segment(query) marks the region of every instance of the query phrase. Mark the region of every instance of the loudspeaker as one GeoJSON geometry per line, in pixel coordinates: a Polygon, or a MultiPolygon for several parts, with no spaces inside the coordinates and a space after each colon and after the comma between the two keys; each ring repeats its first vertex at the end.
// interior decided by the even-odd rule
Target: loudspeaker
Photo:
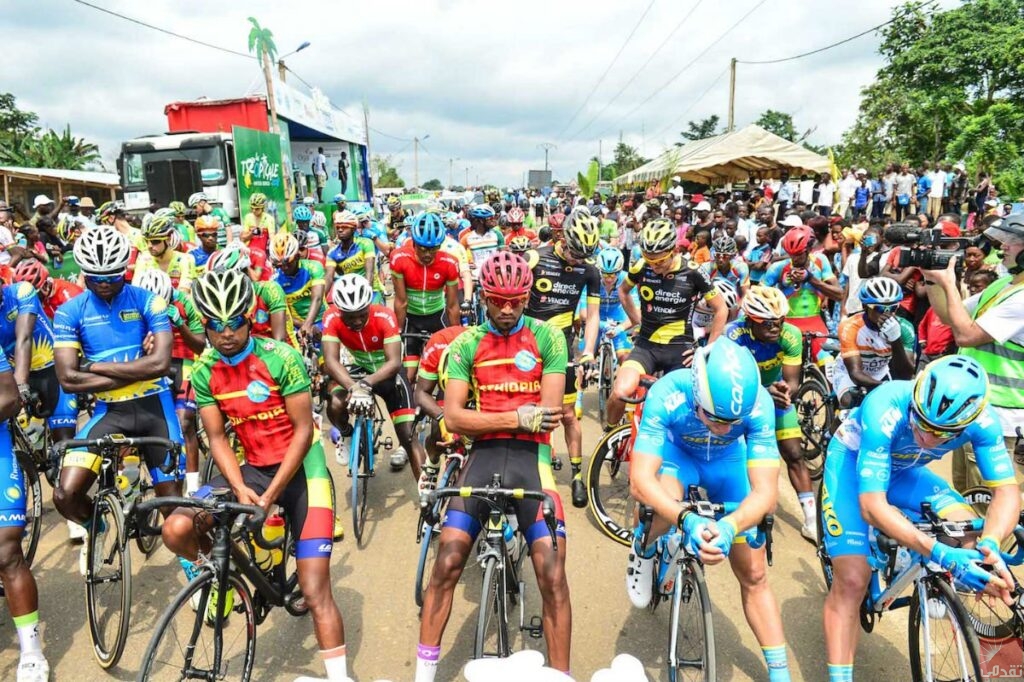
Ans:
{"type": "Polygon", "coordinates": [[[202,191],[201,169],[199,161],[189,159],[172,159],[147,162],[145,166],[145,173],[150,201],[161,207],[166,207],[173,201],[180,201],[185,202],[191,194],[202,191]]]}

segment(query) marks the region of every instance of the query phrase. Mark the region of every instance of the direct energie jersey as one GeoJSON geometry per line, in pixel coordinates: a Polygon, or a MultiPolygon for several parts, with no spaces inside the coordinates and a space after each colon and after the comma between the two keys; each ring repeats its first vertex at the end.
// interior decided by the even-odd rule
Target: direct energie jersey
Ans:
{"type": "Polygon", "coordinates": [[[570,338],[576,307],[586,290],[586,303],[600,304],[601,275],[594,265],[588,262],[572,265],[558,254],[553,244],[526,252],[526,259],[533,273],[534,280],[526,313],[531,317],[546,321],[570,338]]]}
{"type": "Polygon", "coordinates": [[[674,344],[692,341],[692,334],[688,327],[693,307],[700,296],[709,301],[719,294],[707,278],[695,264],[687,264],[678,256],[674,256],[676,262],[672,270],[664,274],[657,274],[642,258],[631,266],[625,281],[634,286],[639,290],[641,316],[640,337],[656,344],[674,344]]]}
{"type": "Polygon", "coordinates": [[[727,325],[724,333],[726,337],[749,350],[758,364],[762,386],[767,386],[781,380],[784,366],[800,366],[802,362],[802,335],[798,328],[787,322],[783,323],[778,341],[774,342],[759,341],[755,338],[746,318],[741,318],[727,325]]]}
{"type": "Polygon", "coordinates": [[[54,330],[50,319],[46,314],[35,290],[27,281],[3,286],[2,291],[3,299],[0,303],[0,346],[12,366],[15,360],[16,328],[18,317],[22,315],[35,315],[36,319],[32,333],[32,347],[30,372],[52,366],[54,362],[54,330]]]}
{"type": "Polygon", "coordinates": [[[407,314],[419,316],[429,316],[441,312],[445,306],[445,287],[457,285],[459,277],[459,264],[455,257],[443,251],[436,252],[430,266],[421,264],[415,253],[413,245],[410,243],[393,251],[390,257],[391,276],[403,280],[408,302],[407,314]]]}
{"type": "Polygon", "coordinates": [[[377,372],[386,361],[384,346],[390,343],[401,344],[401,338],[394,312],[388,307],[371,303],[367,320],[363,328],[357,331],[353,330],[345,324],[340,310],[332,304],[328,309],[324,319],[323,339],[338,342],[350,351],[356,365],[370,373],[377,372]]]}
{"type": "MultiPolygon", "coordinates": [[[[312,302],[312,290],[314,286],[325,284],[325,274],[323,266],[314,261],[303,259],[298,262],[298,268],[294,275],[288,275],[281,269],[276,270],[274,281],[280,285],[285,294],[286,302],[294,324],[299,327],[304,323],[309,313],[312,302]]],[[[321,320],[323,313],[323,302],[316,316],[316,321],[321,320]]]]}

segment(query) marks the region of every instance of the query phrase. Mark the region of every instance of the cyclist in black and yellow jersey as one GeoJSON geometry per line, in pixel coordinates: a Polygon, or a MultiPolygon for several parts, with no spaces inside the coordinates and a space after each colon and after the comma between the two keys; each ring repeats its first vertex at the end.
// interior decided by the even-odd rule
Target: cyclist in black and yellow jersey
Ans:
{"type": "MultiPolygon", "coordinates": [[[[526,314],[534,318],[546,321],[564,333],[569,348],[576,348],[573,320],[582,292],[587,291],[587,312],[584,330],[584,349],[578,364],[586,367],[593,359],[599,333],[600,275],[595,265],[588,261],[597,251],[599,244],[598,221],[589,212],[575,212],[566,220],[563,239],[552,244],[527,252],[526,259],[533,273],[534,279],[526,314]]],[[[578,386],[577,364],[569,362],[565,374],[566,378],[562,420],[572,471],[572,500],[575,507],[587,506],[586,488],[582,478],[582,431],[575,409],[578,386]]]]}
{"type": "Polygon", "coordinates": [[[695,263],[685,261],[676,251],[676,227],[667,219],[658,218],[647,223],[641,233],[638,243],[643,257],[631,266],[619,289],[621,302],[632,322],[640,325],[634,348],[617,373],[607,409],[607,428],[619,424],[624,410],[623,398],[633,395],[643,374],[667,373],[682,366],[684,354],[692,349],[694,341],[689,319],[699,297],[703,296],[713,315],[708,334],[708,343],[713,342],[723,331],[728,319],[728,310],[722,297],[695,263]],[[639,312],[631,296],[634,287],[639,290],[640,306],[639,312]]]}

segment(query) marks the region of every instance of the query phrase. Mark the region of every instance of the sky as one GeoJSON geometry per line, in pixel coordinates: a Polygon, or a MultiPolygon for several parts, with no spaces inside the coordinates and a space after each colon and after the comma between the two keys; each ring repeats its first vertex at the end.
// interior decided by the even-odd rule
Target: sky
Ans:
{"type": "MultiPolygon", "coordinates": [[[[285,60],[290,69],[326,94],[335,106],[359,118],[364,101],[369,108],[371,154],[389,156],[408,185],[414,176],[413,137],[421,137],[418,172],[421,183],[431,178],[473,184],[523,185],[526,170],[544,168],[543,144],[554,144],[548,159],[556,180],[573,178],[599,151],[606,162],[620,138],[651,159],[678,139],[687,122],[718,114],[724,123],[728,114],[729,60],[765,60],[792,56],[836,42],[888,20],[897,1],[861,0],[854,5],[804,0],[629,0],[621,3],[521,0],[514,3],[455,0],[284,3],[255,0],[245,3],[210,0],[89,0],[90,3],[201,41],[246,54],[250,15],[272,31],[282,57],[307,40],[311,46],[285,60]]],[[[75,0],[8,0],[0,20],[7,59],[0,69],[0,90],[13,92],[21,108],[36,112],[44,125],[59,129],[69,123],[73,133],[98,144],[111,170],[122,140],[166,130],[164,105],[174,101],[238,97],[261,90],[263,79],[256,61],[186,41],[106,14],[75,0]]],[[[872,81],[883,60],[877,53],[879,33],[873,33],[819,54],[774,65],[737,65],[735,127],[750,124],[767,108],[792,113],[798,130],[814,129],[811,142],[834,145],[856,118],[860,89],[872,81]]],[[[289,84],[305,90],[289,73],[289,84]]]]}

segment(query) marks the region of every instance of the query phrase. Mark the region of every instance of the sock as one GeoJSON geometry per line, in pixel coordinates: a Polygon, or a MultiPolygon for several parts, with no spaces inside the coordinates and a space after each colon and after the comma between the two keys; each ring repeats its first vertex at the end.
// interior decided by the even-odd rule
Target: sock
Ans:
{"type": "Polygon", "coordinates": [[[343,644],[330,650],[320,650],[320,654],[323,660],[326,669],[328,682],[344,682],[348,681],[346,655],[346,645],[343,644]]]}
{"type": "Polygon", "coordinates": [[[827,667],[828,671],[828,682],[852,682],[853,678],[853,664],[836,664],[828,663],[827,667]]]}
{"type": "Polygon", "coordinates": [[[767,664],[769,675],[769,682],[790,682],[790,678],[786,648],[784,644],[775,646],[761,647],[765,659],[767,664]]]}
{"type": "Polygon", "coordinates": [[[632,546],[633,552],[637,555],[647,559],[653,558],[657,549],[657,543],[652,541],[645,551],[642,549],[640,544],[645,531],[644,524],[640,523],[634,530],[634,536],[632,546]]]}
{"type": "Polygon", "coordinates": [[[440,646],[429,646],[419,643],[417,653],[416,672],[414,682],[434,682],[440,655],[440,646]]]}
{"type": "Polygon", "coordinates": [[[813,492],[802,492],[798,494],[798,499],[804,514],[806,523],[815,523],[816,509],[815,497],[813,492]]]}
{"type": "Polygon", "coordinates": [[[570,461],[572,474],[574,478],[581,476],[582,462],[582,457],[570,457],[570,461]]]}
{"type": "Polygon", "coordinates": [[[39,634],[39,613],[38,610],[25,615],[12,617],[16,627],[22,656],[28,653],[41,653],[41,644],[39,634]]]}

